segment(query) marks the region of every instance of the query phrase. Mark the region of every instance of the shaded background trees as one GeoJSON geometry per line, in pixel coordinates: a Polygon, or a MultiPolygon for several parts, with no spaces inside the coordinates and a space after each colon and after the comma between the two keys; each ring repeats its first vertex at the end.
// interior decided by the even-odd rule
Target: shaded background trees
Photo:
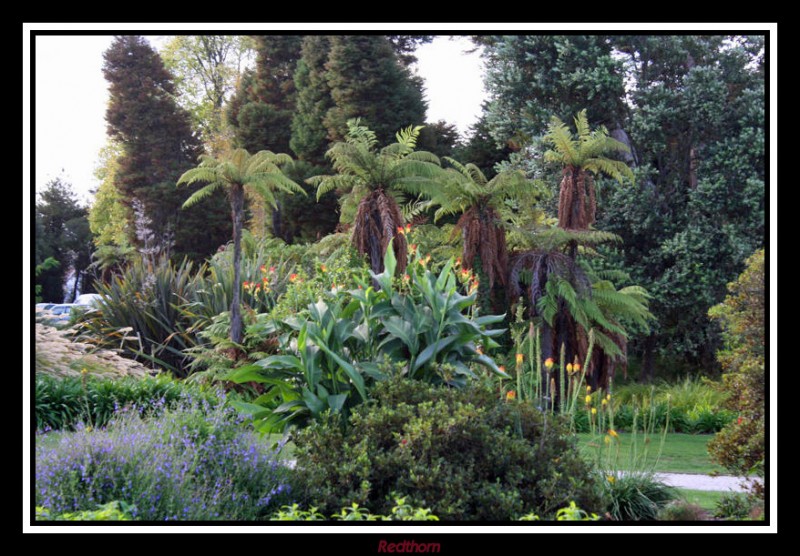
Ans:
{"type": "Polygon", "coordinates": [[[564,118],[586,107],[590,121],[608,126],[611,136],[632,147],[626,160],[637,172],[635,187],[618,187],[600,180],[598,194],[604,198],[597,213],[597,226],[623,237],[621,247],[603,251],[610,265],[621,263],[634,280],[653,294],[651,309],[659,321],[649,336],[635,339],[630,348],[641,355],[645,379],[652,379],[662,358],[669,358],[670,368],[715,370],[714,354],[720,344],[718,327],[707,318],[708,308],[723,298],[726,284],[742,271],[745,258],[764,243],[764,36],[587,36],[500,36],[478,37],[488,59],[486,83],[490,94],[485,123],[497,146],[524,150],[529,171],[546,177],[547,183],[558,183],[539,162],[537,145],[549,113],[564,118]]]}

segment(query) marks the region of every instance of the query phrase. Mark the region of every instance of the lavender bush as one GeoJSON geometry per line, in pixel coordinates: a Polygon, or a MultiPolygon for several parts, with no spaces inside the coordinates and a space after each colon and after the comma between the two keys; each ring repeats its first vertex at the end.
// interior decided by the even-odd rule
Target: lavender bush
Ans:
{"type": "Polygon", "coordinates": [[[40,438],[36,450],[36,504],[56,513],[95,509],[98,505],[115,500],[124,501],[136,507],[130,512],[134,519],[152,521],[177,520],[264,520],[276,509],[288,502],[288,481],[291,470],[281,464],[277,456],[281,446],[274,449],[244,426],[232,408],[224,405],[213,407],[206,400],[190,401],[175,409],[169,409],[152,418],[144,418],[135,410],[120,411],[104,430],[80,426],[76,432],[61,435],[53,443],[40,438]]]}

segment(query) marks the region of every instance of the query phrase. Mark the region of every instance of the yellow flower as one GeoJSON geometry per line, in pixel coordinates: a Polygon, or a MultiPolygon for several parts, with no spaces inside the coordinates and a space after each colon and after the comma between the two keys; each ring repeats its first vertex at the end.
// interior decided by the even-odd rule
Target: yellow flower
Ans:
{"type": "Polygon", "coordinates": [[[585,402],[587,405],[591,403],[591,396],[589,395],[588,394],[585,398],[585,402]]]}
{"type": "Polygon", "coordinates": [[[591,393],[591,386],[589,386],[587,385],[586,389],[587,393],[591,393]]]}
{"type": "Polygon", "coordinates": [[[610,444],[611,440],[611,438],[607,435],[605,436],[604,437],[604,443],[606,444],[610,444]]]}
{"type": "Polygon", "coordinates": [[[85,432],[90,432],[94,429],[93,428],[92,426],[88,426],[85,430],[87,431],[85,432]]]}
{"type": "Polygon", "coordinates": [[[618,438],[618,433],[613,429],[609,429],[608,432],[609,435],[614,438],[618,438]]]}
{"type": "Polygon", "coordinates": [[[610,474],[607,478],[608,482],[612,484],[615,482],[615,477],[611,475],[610,474]]]}
{"type": "Polygon", "coordinates": [[[596,415],[597,413],[597,409],[593,407],[592,409],[591,407],[591,413],[592,415],[596,415]]]}
{"type": "Polygon", "coordinates": [[[574,363],[573,368],[574,372],[579,372],[581,368],[581,366],[578,362],[574,363]]]}
{"type": "Polygon", "coordinates": [[[521,353],[517,353],[516,356],[516,364],[517,366],[521,366],[523,364],[524,360],[524,355],[521,353]]]}
{"type": "Polygon", "coordinates": [[[553,358],[547,358],[544,363],[545,368],[548,370],[553,369],[551,368],[555,365],[554,364],[553,358]]]}
{"type": "Polygon", "coordinates": [[[607,393],[606,400],[610,401],[611,397],[611,396],[612,395],[608,394],[607,393]]]}
{"type": "Polygon", "coordinates": [[[85,375],[88,374],[88,370],[86,368],[82,368],[81,373],[81,375],[85,375]]]}
{"type": "Polygon", "coordinates": [[[566,369],[567,373],[572,374],[573,370],[573,366],[570,362],[566,365],[566,369]]]}
{"type": "Polygon", "coordinates": [[[514,400],[516,397],[516,392],[513,390],[509,390],[506,395],[506,399],[507,401],[514,400]]]}
{"type": "Polygon", "coordinates": [[[605,406],[608,402],[606,399],[603,399],[601,403],[601,405],[605,406]]]}

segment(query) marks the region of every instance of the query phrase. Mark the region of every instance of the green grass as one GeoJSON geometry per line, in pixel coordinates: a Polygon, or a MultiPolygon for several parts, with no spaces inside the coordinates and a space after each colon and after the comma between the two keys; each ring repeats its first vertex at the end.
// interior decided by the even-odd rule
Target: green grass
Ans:
{"type": "MultiPolygon", "coordinates": [[[[725,469],[711,462],[707,450],[707,443],[712,439],[714,435],[694,435],[678,433],[667,433],[661,457],[656,461],[661,435],[653,435],[648,450],[647,466],[655,464],[655,472],[661,472],[708,474],[714,472],[725,473],[725,469]]],[[[621,469],[629,468],[631,460],[631,443],[632,435],[628,433],[619,433],[620,445],[618,463],[621,469]]],[[[603,438],[599,437],[599,442],[592,442],[592,436],[587,433],[577,434],[582,452],[589,458],[593,460],[596,456],[597,445],[603,443],[603,438]]],[[[640,452],[642,448],[642,435],[638,434],[638,439],[640,452]]]]}
{"type": "Polygon", "coordinates": [[[707,511],[712,514],[715,512],[717,503],[726,493],[725,491],[710,491],[683,489],[679,489],[678,491],[681,497],[690,503],[698,505],[707,511]]]}

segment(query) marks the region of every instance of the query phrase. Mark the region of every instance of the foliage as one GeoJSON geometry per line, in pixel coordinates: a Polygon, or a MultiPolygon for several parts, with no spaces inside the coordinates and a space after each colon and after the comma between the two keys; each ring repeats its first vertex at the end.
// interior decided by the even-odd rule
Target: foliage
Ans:
{"type": "Polygon", "coordinates": [[[766,371],[765,360],[765,280],[764,251],[760,250],[748,259],[748,266],[739,278],[729,286],[730,293],[723,303],[711,309],[710,315],[721,322],[724,330],[725,349],[719,353],[719,359],[724,371],[723,378],[724,389],[729,395],[728,407],[738,413],[737,419],[721,431],[710,444],[709,450],[714,460],[740,476],[750,474],[754,468],[762,467],[757,474],[763,476],[763,464],[765,456],[766,371]]]}
{"type": "Polygon", "coordinates": [[[414,151],[421,127],[410,126],[396,133],[396,142],[376,151],[378,139],[375,133],[355,119],[347,121],[348,133],[345,141],[335,143],[325,154],[332,162],[336,175],[315,176],[306,181],[317,187],[318,200],[324,193],[335,190],[339,194],[342,207],[341,220],[345,223],[353,223],[353,242],[359,252],[367,255],[373,273],[383,272],[382,261],[387,248],[394,237],[394,247],[399,273],[404,271],[406,264],[406,240],[399,230],[404,229],[405,219],[399,206],[407,200],[406,194],[419,195],[440,172],[438,157],[426,152],[414,151]]]}
{"type": "Polygon", "coordinates": [[[244,212],[244,194],[248,191],[261,197],[271,206],[276,206],[276,192],[281,191],[288,194],[297,193],[306,194],[301,187],[282,173],[280,167],[292,161],[288,155],[262,150],[251,156],[245,149],[237,149],[217,158],[202,155],[200,164],[195,168],[186,171],[177,181],[178,185],[184,184],[191,185],[198,182],[206,184],[187,199],[182,206],[185,208],[191,207],[220,189],[224,190],[230,199],[231,215],[233,222],[233,257],[234,285],[230,307],[231,315],[230,338],[233,343],[240,343],[242,338],[242,327],[239,284],[241,283],[241,241],[244,212]]]}
{"type": "Polygon", "coordinates": [[[197,275],[191,262],[185,261],[177,266],[163,258],[153,266],[141,259],[133,262],[120,274],[114,276],[108,284],[97,283],[97,289],[102,298],[97,309],[87,312],[80,318],[77,329],[77,339],[91,344],[119,350],[122,354],[140,361],[148,361],[181,376],[186,375],[189,361],[184,350],[197,344],[192,328],[193,319],[180,310],[181,305],[192,300],[200,285],[198,276],[203,274],[202,266],[197,275]]]}
{"type": "Polygon", "coordinates": [[[495,391],[475,384],[465,389],[453,389],[395,377],[376,385],[373,391],[373,402],[355,408],[346,431],[333,419],[310,426],[295,436],[298,477],[306,492],[297,494],[304,500],[316,503],[323,512],[335,511],[343,504],[355,503],[383,513],[391,509],[391,492],[409,492],[409,504],[430,508],[435,515],[444,520],[510,520],[529,512],[549,515],[573,500],[585,508],[602,508],[602,501],[595,492],[590,472],[559,424],[532,407],[522,404],[498,402],[495,391]]]}
{"type": "Polygon", "coordinates": [[[178,208],[197,188],[190,188],[187,192],[175,190],[174,184],[180,174],[192,166],[202,150],[198,137],[193,131],[189,114],[177,105],[174,81],[158,54],[142,36],[117,36],[104,55],[103,73],[109,84],[110,99],[106,113],[109,137],[120,145],[123,153],[117,159],[113,182],[121,195],[123,204],[128,208],[129,228],[137,231],[135,243],[136,248],[151,247],[141,238],[150,237],[154,251],[174,255],[177,260],[186,255],[194,259],[201,259],[214,252],[230,233],[224,202],[216,202],[201,210],[196,209],[180,214],[178,208]],[[135,209],[138,205],[141,213],[138,222],[135,209]]]}
{"type": "MultiPolygon", "coordinates": [[[[41,264],[37,264],[35,268],[35,277],[37,278],[44,272],[57,268],[61,263],[52,257],[47,257],[41,264]]],[[[35,284],[35,302],[38,303],[42,301],[43,286],[40,284],[35,284]]]]}
{"type": "Polygon", "coordinates": [[[247,36],[233,35],[180,35],[172,38],[160,52],[166,69],[174,75],[175,87],[181,94],[177,99],[179,103],[191,116],[194,127],[200,130],[205,142],[213,144],[215,137],[223,131],[223,105],[234,91],[249,53],[251,40],[247,36]]]}
{"type": "Polygon", "coordinates": [[[132,521],[131,512],[135,509],[124,502],[114,500],[105,504],[99,504],[96,510],[86,510],[70,513],[53,514],[46,508],[39,506],[36,507],[36,521],[132,521]]]}
{"type": "Polygon", "coordinates": [[[277,331],[282,332],[278,353],[236,370],[228,378],[237,383],[255,382],[267,385],[267,391],[252,404],[239,404],[241,408],[253,413],[256,428],[262,432],[278,430],[290,424],[306,425],[310,420],[319,420],[326,411],[346,416],[356,405],[368,399],[368,385],[385,377],[376,364],[387,358],[403,366],[402,373],[413,379],[463,386],[468,378],[477,377],[469,364],[478,363],[503,376],[490,358],[483,354],[480,345],[487,349],[496,345],[492,338],[500,334],[502,330],[488,330],[486,326],[500,321],[503,317],[491,316],[468,318],[463,313],[475,302],[475,292],[461,296],[450,261],[438,275],[427,270],[425,259],[413,260],[406,276],[399,280],[393,278],[396,262],[391,248],[384,258],[385,271],[373,277],[379,291],[366,281],[359,282],[357,290],[334,287],[326,297],[308,305],[307,311],[277,323],[277,331]]]}
{"type": "Polygon", "coordinates": [[[129,244],[128,210],[123,203],[123,198],[114,183],[119,166],[118,160],[123,154],[122,146],[117,142],[108,140],[105,146],[100,150],[98,163],[93,175],[101,182],[94,195],[94,201],[89,209],[88,218],[95,245],[99,248],[106,246],[114,246],[125,247],[129,244]]]}
{"type": "Polygon", "coordinates": [[[117,380],[102,379],[88,376],[57,378],[37,373],[35,383],[35,406],[36,428],[40,433],[55,430],[73,430],[79,423],[97,428],[106,426],[119,408],[135,408],[143,414],[173,407],[190,395],[214,403],[215,394],[211,391],[203,392],[197,387],[191,387],[166,376],[135,378],[125,378],[117,380]]]}
{"type": "Polygon", "coordinates": [[[544,130],[551,115],[565,117],[585,107],[591,120],[610,126],[623,120],[625,112],[624,98],[625,92],[623,66],[613,53],[613,42],[603,35],[489,35],[475,38],[484,45],[483,54],[487,61],[486,87],[491,97],[486,112],[490,131],[499,146],[511,141],[519,145],[528,137],[538,135],[544,130]]]}
{"type": "Polygon", "coordinates": [[[37,285],[41,287],[41,296],[44,301],[58,303],[74,299],[76,291],[86,292],[91,290],[86,270],[90,263],[92,243],[87,217],[87,209],[79,205],[72,186],[60,178],[56,178],[48,182],[44,190],[40,191],[35,210],[36,235],[35,240],[35,265],[43,265],[46,260],[51,257],[61,264],[56,266],[50,265],[42,266],[36,275],[37,285]],[[65,291],[67,275],[70,270],[74,271],[75,281],[71,292],[65,291]]]}
{"type": "MultiPolygon", "coordinates": [[[[438,521],[438,517],[432,514],[430,509],[425,508],[413,507],[406,503],[406,498],[397,496],[394,499],[395,506],[391,510],[391,515],[375,515],[355,503],[348,507],[344,507],[337,513],[330,516],[330,520],[347,521],[438,521]]],[[[308,511],[302,510],[297,503],[290,506],[285,506],[270,519],[274,521],[319,521],[329,519],[317,511],[317,507],[311,506],[308,511]]]]}
{"type": "Polygon", "coordinates": [[[729,492],[724,494],[716,504],[714,515],[720,518],[727,518],[744,519],[748,517],[753,508],[753,500],[745,494],[734,492],[729,492]]]}
{"type": "Polygon", "coordinates": [[[61,435],[54,443],[39,442],[36,451],[36,505],[45,507],[53,514],[86,510],[114,500],[124,500],[133,505],[130,511],[133,519],[149,521],[182,520],[251,520],[263,518],[288,501],[285,494],[290,470],[276,462],[276,452],[264,444],[252,433],[246,432],[230,408],[223,405],[212,407],[205,402],[195,401],[147,420],[134,411],[120,412],[105,430],[80,429],[73,433],[61,435]]]}

